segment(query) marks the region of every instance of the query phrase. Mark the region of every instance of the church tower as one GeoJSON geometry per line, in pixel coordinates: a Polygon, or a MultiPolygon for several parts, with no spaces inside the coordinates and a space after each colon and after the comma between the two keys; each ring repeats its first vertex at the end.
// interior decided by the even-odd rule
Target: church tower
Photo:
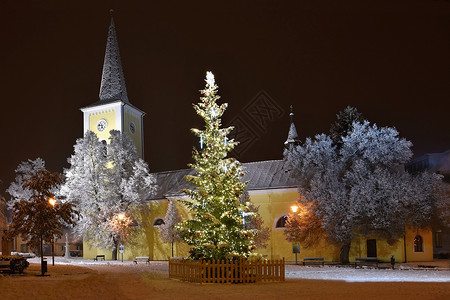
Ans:
{"type": "Polygon", "coordinates": [[[293,107],[291,104],[290,109],[291,109],[290,116],[290,125],[287,140],[284,142],[285,148],[289,149],[292,147],[299,145],[301,142],[298,136],[297,130],[295,125],[294,122],[294,118],[293,107]]]}
{"type": "Polygon", "coordinates": [[[83,127],[84,132],[91,131],[95,132],[101,141],[108,141],[110,130],[117,130],[128,133],[135,143],[139,157],[143,158],[144,152],[143,119],[145,113],[131,104],[128,98],[122,66],[121,62],[113,17],[111,9],[111,19],[109,28],[103,67],[99,96],[99,101],[80,109],[82,110],[84,123],[83,127]]]}

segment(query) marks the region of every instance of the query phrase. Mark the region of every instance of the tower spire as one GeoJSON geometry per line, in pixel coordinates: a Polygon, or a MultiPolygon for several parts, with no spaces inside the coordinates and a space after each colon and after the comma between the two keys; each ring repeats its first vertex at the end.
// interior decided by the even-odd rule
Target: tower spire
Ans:
{"type": "Polygon", "coordinates": [[[120,58],[119,49],[116,34],[115,26],[113,18],[113,11],[111,8],[110,13],[111,17],[104,60],[102,76],[99,97],[101,101],[120,100],[128,104],[129,102],[126,89],[124,76],[120,58]]]}
{"type": "Polygon", "coordinates": [[[290,109],[291,109],[290,116],[290,126],[287,139],[284,143],[285,147],[288,148],[292,145],[296,145],[300,144],[300,140],[298,137],[298,135],[295,124],[294,123],[294,118],[293,107],[291,104],[290,109]]]}

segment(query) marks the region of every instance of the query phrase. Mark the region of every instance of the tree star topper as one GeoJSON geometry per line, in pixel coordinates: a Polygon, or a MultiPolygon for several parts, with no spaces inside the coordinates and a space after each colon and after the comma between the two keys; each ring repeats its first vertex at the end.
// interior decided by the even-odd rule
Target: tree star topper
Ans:
{"type": "Polygon", "coordinates": [[[213,73],[211,71],[207,71],[206,77],[206,81],[209,86],[213,87],[215,84],[215,79],[213,73]]]}

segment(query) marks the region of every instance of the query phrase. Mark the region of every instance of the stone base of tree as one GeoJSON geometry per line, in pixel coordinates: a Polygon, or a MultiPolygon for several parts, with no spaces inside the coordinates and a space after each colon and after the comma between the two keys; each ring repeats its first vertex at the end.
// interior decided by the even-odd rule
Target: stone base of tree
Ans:
{"type": "Polygon", "coordinates": [[[214,261],[181,259],[169,259],[169,278],[174,279],[178,279],[191,282],[204,283],[251,283],[265,281],[285,281],[285,263],[284,258],[281,260],[266,260],[256,261],[248,260],[226,261],[214,261]]]}

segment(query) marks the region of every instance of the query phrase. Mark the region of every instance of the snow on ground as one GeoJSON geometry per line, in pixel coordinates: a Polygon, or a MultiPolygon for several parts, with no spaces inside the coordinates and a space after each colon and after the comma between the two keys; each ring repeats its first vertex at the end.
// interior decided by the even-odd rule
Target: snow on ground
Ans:
{"type": "Polygon", "coordinates": [[[350,282],[450,282],[450,270],[419,270],[410,268],[390,269],[378,269],[370,268],[357,269],[349,267],[337,267],[331,266],[315,267],[286,266],[286,278],[297,279],[335,280],[350,282]]]}
{"type": "MultiPolygon", "coordinates": [[[[439,263],[421,263],[397,264],[395,270],[389,269],[359,268],[357,269],[350,267],[324,266],[324,267],[317,266],[307,267],[297,265],[286,265],[286,271],[285,273],[286,279],[303,279],[326,280],[331,280],[351,282],[450,282],[450,261],[444,261],[439,263]],[[436,269],[424,269],[416,268],[420,265],[431,265],[437,266],[436,269]]],[[[102,266],[127,266],[134,265],[134,261],[124,261],[123,264],[120,260],[114,261],[96,261],[79,258],[74,258],[66,259],[63,257],[55,257],[55,264],[60,265],[70,265],[91,267],[102,266]]],[[[153,270],[157,269],[168,274],[168,265],[167,261],[152,261],[150,264],[153,270]]],[[[27,260],[31,263],[40,263],[40,258],[37,257],[27,260]]],[[[47,260],[49,265],[52,263],[52,258],[48,256],[47,260]]],[[[145,267],[146,263],[138,262],[140,266],[145,267]]],[[[111,268],[118,271],[121,268],[111,268]]]]}

